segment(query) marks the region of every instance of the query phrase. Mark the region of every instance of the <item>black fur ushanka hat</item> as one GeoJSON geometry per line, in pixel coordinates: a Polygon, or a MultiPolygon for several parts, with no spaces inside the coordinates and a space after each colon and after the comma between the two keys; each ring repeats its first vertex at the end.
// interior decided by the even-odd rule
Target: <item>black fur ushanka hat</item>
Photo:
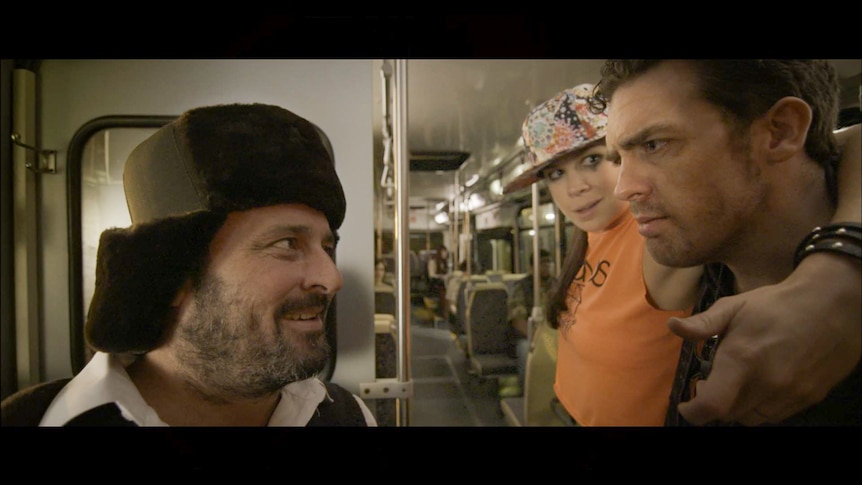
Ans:
{"type": "Polygon", "coordinates": [[[323,212],[333,232],[341,226],[347,209],[344,193],[335,169],[331,146],[325,134],[314,124],[280,107],[261,104],[231,104],[196,108],[188,111],[137,146],[129,156],[124,171],[124,188],[132,222],[132,227],[108,229],[102,233],[97,255],[95,289],[85,325],[86,340],[95,349],[107,352],[146,352],[158,346],[171,317],[171,302],[186,279],[204,264],[210,242],[229,212],[285,203],[302,203],[323,212]]]}

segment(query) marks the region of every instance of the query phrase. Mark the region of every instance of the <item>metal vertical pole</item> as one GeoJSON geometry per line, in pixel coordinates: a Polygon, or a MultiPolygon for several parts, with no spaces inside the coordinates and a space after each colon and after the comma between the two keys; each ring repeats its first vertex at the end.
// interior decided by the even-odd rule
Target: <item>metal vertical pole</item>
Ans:
{"type": "Polygon", "coordinates": [[[539,267],[541,263],[539,253],[539,187],[537,182],[532,185],[532,223],[534,235],[532,239],[533,265],[532,263],[533,279],[533,305],[530,318],[528,320],[528,339],[532,339],[534,327],[544,321],[544,312],[541,303],[541,283],[539,267]]]}
{"type": "Polygon", "coordinates": [[[553,204],[554,224],[554,230],[555,236],[553,240],[557,242],[554,249],[554,275],[560,275],[562,262],[562,248],[565,243],[565,234],[561,220],[563,216],[562,212],[553,204]]]}
{"type": "MultiPolygon", "coordinates": [[[[41,251],[38,199],[40,188],[39,177],[36,171],[26,168],[41,166],[37,154],[20,146],[14,146],[12,154],[12,167],[14,191],[14,245],[16,346],[18,387],[23,388],[40,382],[42,377],[40,336],[41,318],[40,303],[40,266],[39,259],[41,251]]],[[[21,143],[37,147],[36,132],[36,81],[34,72],[24,69],[15,69],[13,73],[12,132],[20,135],[21,143]]]]}
{"type": "Polygon", "coordinates": [[[461,254],[461,230],[460,223],[461,213],[460,209],[461,203],[460,178],[460,167],[455,171],[454,180],[455,193],[454,196],[454,219],[452,222],[453,227],[455,228],[453,244],[455,245],[453,259],[453,271],[457,271],[462,257],[461,254]]]}
{"type": "MultiPolygon", "coordinates": [[[[407,144],[407,60],[395,60],[394,141],[396,197],[394,224],[394,232],[397,243],[397,252],[398,270],[397,274],[399,297],[397,301],[398,347],[397,378],[399,382],[411,382],[410,363],[410,341],[409,337],[410,321],[410,265],[406,263],[409,257],[409,151],[407,144]]],[[[396,399],[398,426],[409,426],[411,413],[411,398],[396,399]]]]}

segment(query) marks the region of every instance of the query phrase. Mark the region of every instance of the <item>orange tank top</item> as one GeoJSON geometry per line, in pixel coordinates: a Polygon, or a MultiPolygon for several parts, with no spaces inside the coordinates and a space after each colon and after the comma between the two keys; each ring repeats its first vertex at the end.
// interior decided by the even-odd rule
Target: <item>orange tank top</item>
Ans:
{"type": "Polygon", "coordinates": [[[555,387],[557,397],[575,420],[584,426],[663,426],[682,341],[667,328],[669,317],[690,315],[690,311],[665,311],[656,309],[648,302],[642,267],[644,240],[637,231],[637,223],[627,210],[623,222],[610,230],[588,234],[588,248],[584,265],[568,290],[567,311],[561,314],[555,387]]]}

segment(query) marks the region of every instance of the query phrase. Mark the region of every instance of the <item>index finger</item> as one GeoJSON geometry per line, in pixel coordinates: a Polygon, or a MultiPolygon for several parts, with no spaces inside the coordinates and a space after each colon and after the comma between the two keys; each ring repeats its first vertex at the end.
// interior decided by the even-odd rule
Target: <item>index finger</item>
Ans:
{"type": "Polygon", "coordinates": [[[731,421],[743,408],[747,409],[748,404],[744,402],[745,394],[744,384],[748,377],[748,370],[738,362],[731,359],[721,359],[720,346],[712,369],[707,379],[701,381],[697,384],[695,397],[687,402],[679,404],[678,409],[680,414],[689,422],[696,425],[703,425],[715,421],[731,421]]]}

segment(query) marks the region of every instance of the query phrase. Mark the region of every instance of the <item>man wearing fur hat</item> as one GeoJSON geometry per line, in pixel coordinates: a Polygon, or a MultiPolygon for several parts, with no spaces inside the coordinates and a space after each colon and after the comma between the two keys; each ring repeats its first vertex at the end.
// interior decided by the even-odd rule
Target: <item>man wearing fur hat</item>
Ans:
{"type": "Polygon", "coordinates": [[[193,108],[145,140],[130,154],[124,173],[124,187],[133,225],[129,228],[104,231],[98,251],[95,293],[87,316],[86,333],[89,344],[98,351],[85,368],[54,398],[41,420],[40,425],[237,426],[377,425],[366,404],[347,390],[316,377],[328,360],[330,350],[324,331],[325,313],[344,280],[332,259],[345,213],[345,199],[326,136],[312,123],[280,107],[258,104],[193,108]]]}

